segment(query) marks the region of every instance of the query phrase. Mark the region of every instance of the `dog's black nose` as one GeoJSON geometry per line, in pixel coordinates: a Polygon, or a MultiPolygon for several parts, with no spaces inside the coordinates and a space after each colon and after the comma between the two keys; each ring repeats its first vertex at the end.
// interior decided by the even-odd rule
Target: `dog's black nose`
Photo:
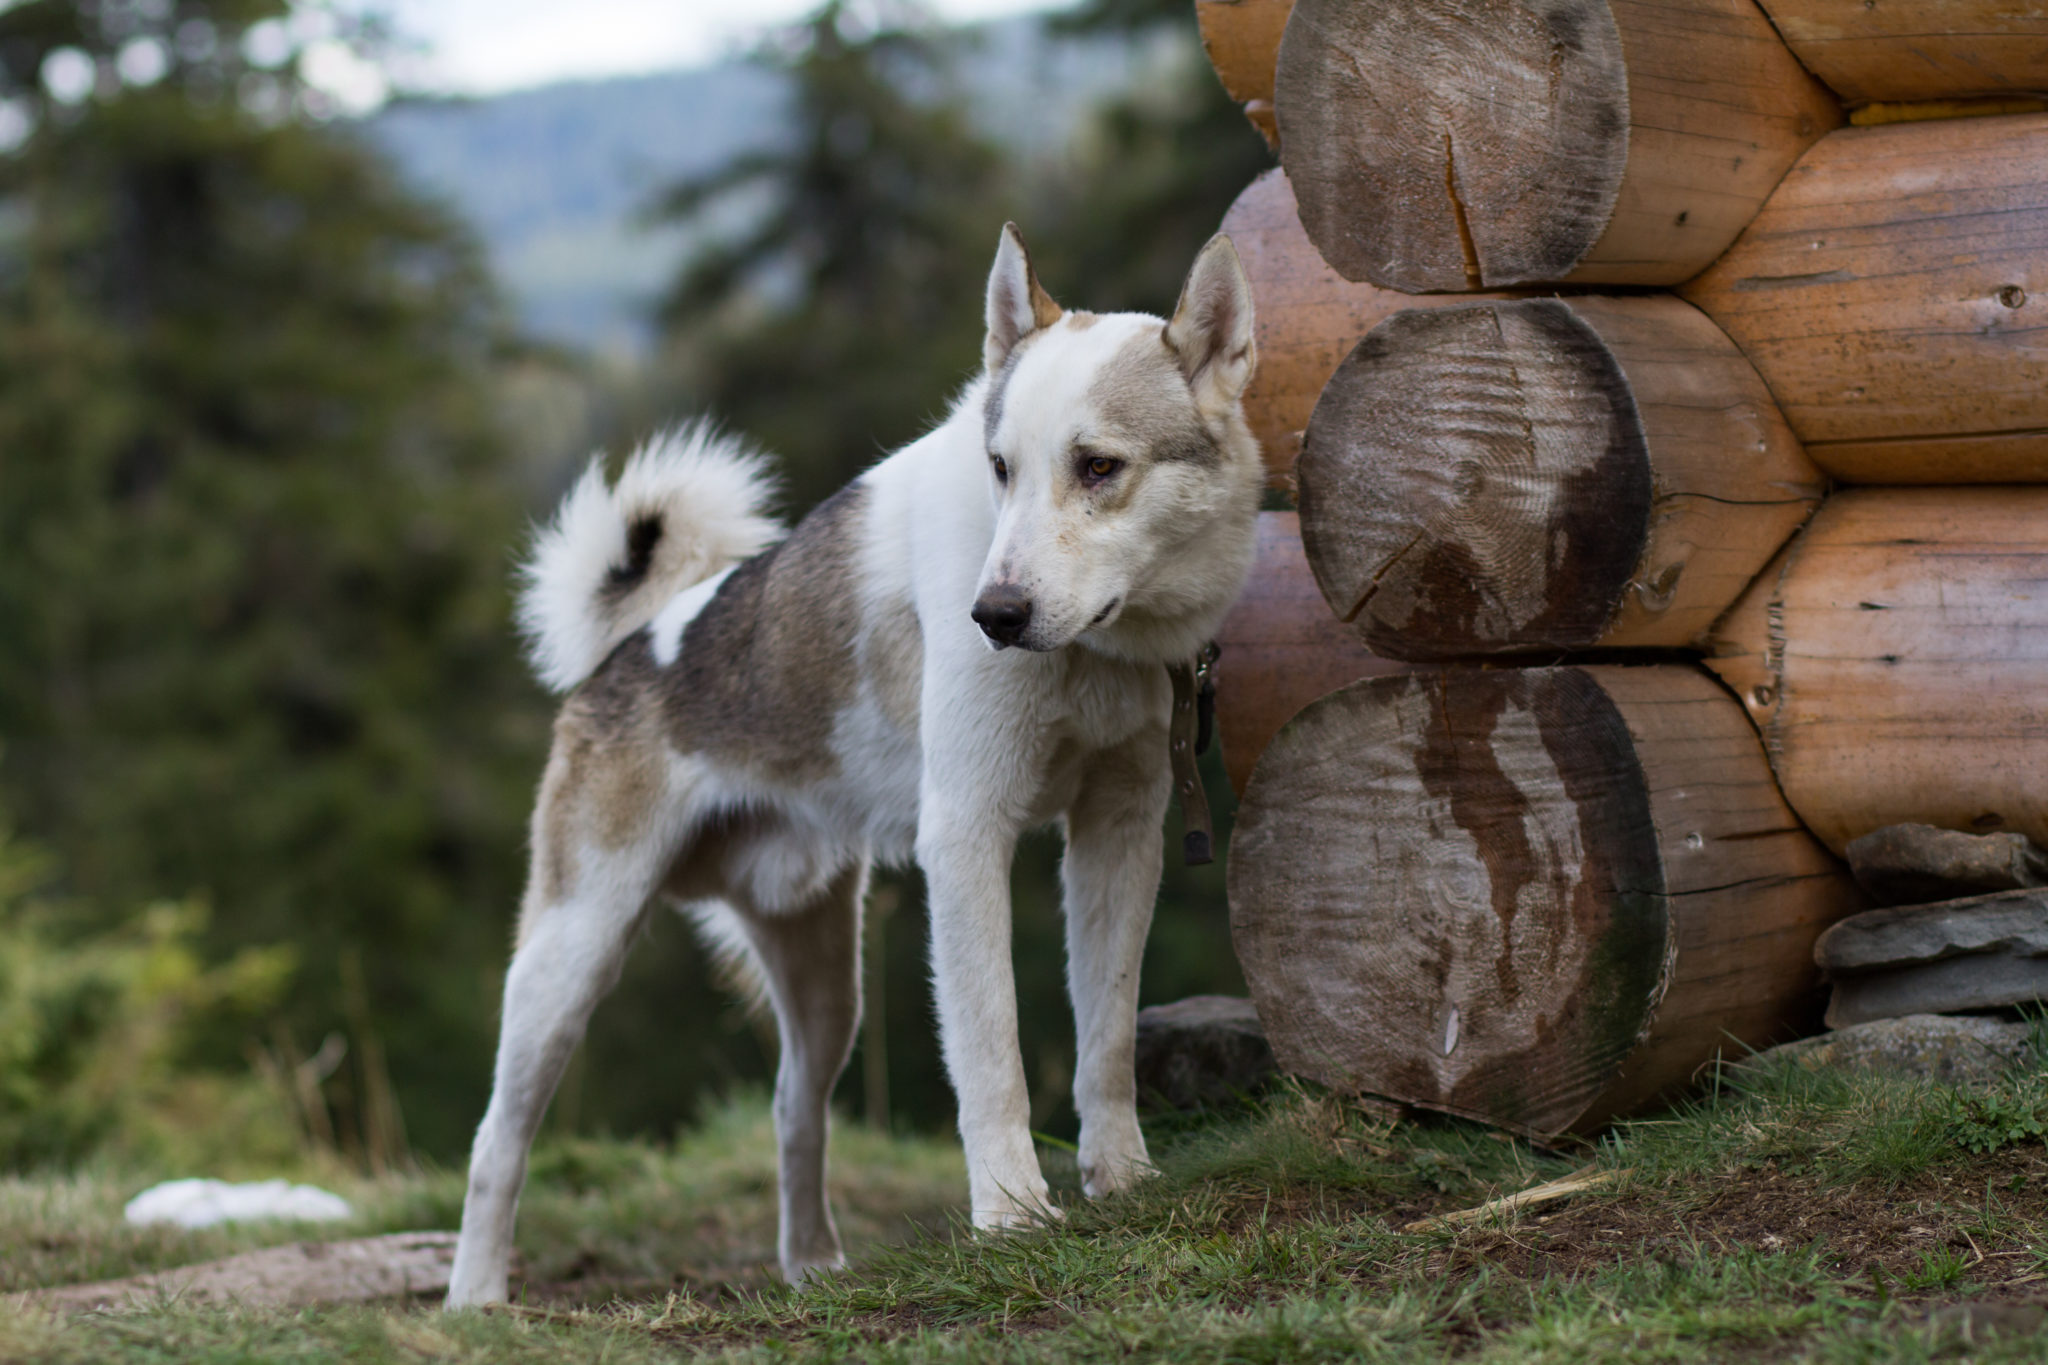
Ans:
{"type": "Polygon", "coordinates": [[[1001,645],[1018,645],[1031,618],[1033,605],[1029,597],[1015,585],[996,585],[985,591],[976,601],[971,612],[972,618],[989,639],[1001,645]]]}

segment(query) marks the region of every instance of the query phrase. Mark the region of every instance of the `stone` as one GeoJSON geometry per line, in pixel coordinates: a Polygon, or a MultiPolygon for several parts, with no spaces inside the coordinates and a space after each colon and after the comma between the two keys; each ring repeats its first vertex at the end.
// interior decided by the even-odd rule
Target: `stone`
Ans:
{"type": "Polygon", "coordinates": [[[1255,1008],[1248,999],[1206,995],[1142,1009],[1137,1016],[1136,1076],[1140,1104],[1150,1109],[1192,1110],[1228,1104],[1259,1089],[1278,1072],[1255,1008]]]}
{"type": "Polygon", "coordinates": [[[1832,925],[1815,943],[1814,960],[1832,979],[1968,956],[2048,957],[2048,890],[2021,890],[1928,904],[1879,909],[1853,915],[1832,925]]]}
{"type": "Polygon", "coordinates": [[[59,1316],[156,1308],[173,1299],[183,1306],[293,1307],[421,1296],[446,1292],[458,1236],[448,1232],[408,1232],[337,1242],[303,1242],[265,1248],[217,1260],[104,1282],[24,1291],[0,1297],[0,1306],[59,1316]]]}
{"type": "Polygon", "coordinates": [[[2019,833],[2009,832],[1975,835],[1916,823],[1883,827],[1848,843],[1844,853],[1856,880],[1879,907],[1918,904],[2006,891],[2048,887],[2048,853],[2019,833]]]}
{"type": "Polygon", "coordinates": [[[1956,1085],[1989,1083],[2013,1066],[2030,1060],[2028,1024],[1987,1017],[1917,1014],[1859,1024],[1757,1053],[1749,1064],[1767,1064],[1776,1059],[1790,1059],[1810,1068],[1880,1071],[1956,1085]]]}
{"type": "Polygon", "coordinates": [[[1824,1021],[1832,1028],[1915,1014],[1957,1013],[2015,1006],[2048,1000],[2048,958],[1999,954],[1979,954],[1843,978],[1835,982],[1824,1021]]]}

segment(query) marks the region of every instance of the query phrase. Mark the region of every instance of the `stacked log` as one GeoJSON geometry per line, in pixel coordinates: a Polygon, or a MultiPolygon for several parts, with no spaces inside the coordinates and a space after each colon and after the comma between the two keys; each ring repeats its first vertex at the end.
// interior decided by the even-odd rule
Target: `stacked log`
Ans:
{"type": "Polygon", "coordinates": [[[1796,1035],[1819,1016],[1811,943],[1843,911],[1843,877],[1785,806],[1742,710],[1710,679],[1687,667],[1453,670],[1356,682],[1310,704],[1278,734],[1257,766],[1238,814],[1228,872],[1234,942],[1277,1059],[1289,1072],[1543,1135],[1590,1127],[1683,1084],[1729,1037],[1754,1046],[1796,1035]]]}
{"type": "Polygon", "coordinates": [[[1943,484],[2048,480],[2048,350],[2037,345],[2048,277],[2048,114],[1933,121],[1841,130],[1824,139],[1797,165],[1727,255],[1680,291],[1724,328],[1757,367],[1815,462],[1843,482],[1943,484]]]}
{"type": "Polygon", "coordinates": [[[2048,8],[2033,0],[1799,0],[1759,0],[1801,63],[1849,103],[1949,100],[1974,96],[2000,96],[2048,92],[2048,8]]]}
{"type": "Polygon", "coordinates": [[[1249,584],[1219,632],[1220,655],[1215,666],[1218,736],[1227,777],[1237,795],[1244,794],[1255,761],[1275,734],[1307,703],[1354,680],[1408,670],[1404,664],[1375,656],[1326,610],[1302,551],[1296,515],[1289,512],[1260,513],[1256,556],[1249,584]]]}
{"type": "Polygon", "coordinates": [[[1713,632],[1711,666],[1742,700],[1762,735],[1787,798],[1816,835],[1839,853],[1854,837],[1907,821],[1981,833],[2008,830],[2048,844],[2048,486],[1846,490],[1836,494],[1713,632]]]}
{"type": "Polygon", "coordinates": [[[1269,514],[1250,597],[1225,627],[1221,739],[1242,803],[1229,876],[1237,950],[1282,1066],[1323,1081],[1545,1134],[1593,1126],[1679,1087],[1731,1039],[1759,1047],[1809,1028],[1820,1006],[1812,948],[1823,929],[1867,904],[1836,856],[1853,838],[1902,821],[2048,838],[2048,357],[2030,341],[2048,247],[2048,114],[2010,114],[2016,94],[2048,90],[2048,9],[1907,0],[1686,0],[1197,0],[1205,42],[1227,88],[1277,140],[1283,167],[1250,186],[1226,219],[1254,284],[1262,368],[1246,400],[1276,485],[1296,492],[1299,523],[1269,514]],[[1601,294],[1613,284],[1668,286],[1670,293],[1601,294]],[[1906,101],[1995,98],[1970,109],[1906,101]]]}
{"type": "Polygon", "coordinates": [[[1693,645],[1820,502],[1825,487],[1749,362],[1703,314],[1668,297],[1526,299],[1402,313],[1375,327],[1340,366],[1317,402],[1297,468],[1303,545],[1329,606],[1379,653],[1410,659],[1448,659],[1498,653],[1693,645]]]}

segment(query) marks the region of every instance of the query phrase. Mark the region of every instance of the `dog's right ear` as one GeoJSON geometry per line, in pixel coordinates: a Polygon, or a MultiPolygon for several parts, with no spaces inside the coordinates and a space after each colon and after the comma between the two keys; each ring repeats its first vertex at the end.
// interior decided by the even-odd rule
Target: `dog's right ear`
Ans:
{"type": "Polygon", "coordinates": [[[1005,223],[987,289],[984,364],[991,374],[1000,369],[1018,342],[1034,331],[1051,325],[1063,317],[1063,311],[1038,283],[1020,233],[1014,223],[1005,223]]]}

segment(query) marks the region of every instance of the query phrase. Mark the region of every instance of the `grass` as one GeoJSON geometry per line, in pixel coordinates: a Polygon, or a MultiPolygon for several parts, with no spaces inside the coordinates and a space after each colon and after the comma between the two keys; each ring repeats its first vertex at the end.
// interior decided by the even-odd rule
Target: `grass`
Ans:
{"type": "MultiPolygon", "coordinates": [[[[425,1305],[282,1311],[163,1308],[66,1322],[0,1308],[0,1360],[69,1361],[719,1361],[1320,1361],[1616,1362],[2038,1360],[2048,1355],[2048,1159],[2032,1117],[2048,1112],[2048,1077],[2030,1072],[1980,1092],[1784,1067],[1738,1071],[1708,1097],[1575,1150],[1543,1151],[1458,1121],[1391,1122],[1333,1098],[1289,1091],[1232,1117],[1159,1124],[1152,1133],[1163,1176],[1108,1202],[1081,1202],[1067,1153],[1043,1154],[1066,1215],[1038,1232],[977,1239],[953,1221],[965,1184],[952,1143],[887,1139],[847,1124],[835,1138],[835,1206],[858,1268],[799,1295],[772,1280],[773,1158],[762,1105],[738,1104],[673,1148],[579,1141],[539,1152],[520,1224],[526,1291],[513,1309],[448,1317],[425,1305]],[[1517,1217],[1407,1233],[1407,1225],[1590,1165],[1615,1173],[1604,1187],[1517,1217]]],[[[147,1234],[119,1224],[119,1202],[135,1183],[107,1173],[0,1185],[0,1284],[10,1289],[115,1274],[211,1256],[294,1233],[147,1234]]],[[[352,1184],[363,1232],[454,1224],[459,1183],[448,1173],[352,1184]]]]}

